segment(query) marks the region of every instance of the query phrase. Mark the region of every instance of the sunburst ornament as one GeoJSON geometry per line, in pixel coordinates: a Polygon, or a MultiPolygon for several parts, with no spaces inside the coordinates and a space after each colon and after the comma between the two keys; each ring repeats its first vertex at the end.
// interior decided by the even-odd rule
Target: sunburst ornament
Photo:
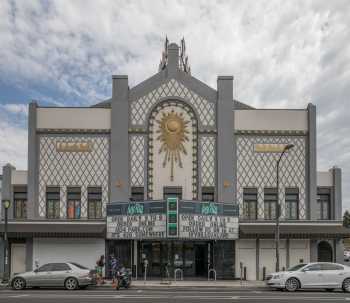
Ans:
{"type": "Polygon", "coordinates": [[[181,155],[188,155],[184,145],[186,141],[190,141],[187,135],[189,133],[187,125],[190,122],[185,120],[182,113],[177,113],[173,110],[168,113],[163,113],[160,120],[156,120],[159,125],[159,129],[157,131],[160,135],[156,138],[161,142],[161,146],[159,149],[159,154],[164,153],[164,158],[162,164],[164,168],[169,162],[170,166],[170,180],[173,181],[174,179],[174,165],[177,164],[181,168],[183,167],[181,155]]]}

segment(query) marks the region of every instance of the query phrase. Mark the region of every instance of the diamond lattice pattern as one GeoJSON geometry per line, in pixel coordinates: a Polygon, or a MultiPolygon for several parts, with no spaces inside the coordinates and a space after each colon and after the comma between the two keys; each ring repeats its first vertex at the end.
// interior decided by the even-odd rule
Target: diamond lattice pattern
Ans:
{"type": "Polygon", "coordinates": [[[61,199],[60,202],[60,218],[66,218],[66,191],[68,186],[81,186],[81,218],[87,218],[87,187],[92,186],[102,186],[102,191],[103,213],[105,216],[105,209],[108,202],[109,149],[109,139],[107,135],[73,135],[69,136],[51,135],[41,135],[39,138],[40,145],[39,174],[39,214],[42,218],[46,216],[46,186],[60,186],[61,199]],[[92,142],[92,152],[58,152],[56,149],[56,142],[92,142]]]}
{"type": "Polygon", "coordinates": [[[215,186],[215,137],[213,136],[203,136],[200,138],[201,154],[201,178],[202,186],[215,186]]]}
{"type": "Polygon", "coordinates": [[[195,108],[199,115],[199,119],[202,125],[211,127],[215,126],[215,104],[210,102],[189,89],[174,79],[171,80],[138,99],[133,101],[131,104],[131,123],[134,125],[145,125],[146,121],[146,117],[150,110],[152,106],[158,102],[160,98],[169,97],[180,97],[189,101],[195,108]]]}
{"type": "Polygon", "coordinates": [[[291,187],[295,187],[299,188],[299,219],[306,219],[306,212],[305,197],[306,193],[305,168],[305,137],[301,136],[246,136],[242,135],[237,137],[237,200],[242,211],[243,209],[243,187],[254,187],[258,189],[258,219],[264,219],[264,187],[276,187],[276,162],[279,156],[279,153],[256,153],[254,150],[254,144],[294,144],[294,148],[285,155],[280,164],[280,176],[279,197],[281,204],[281,217],[285,218],[285,188],[291,187]]]}
{"type": "Polygon", "coordinates": [[[131,168],[131,186],[144,186],[144,179],[145,169],[144,171],[145,163],[145,137],[141,135],[132,135],[130,141],[130,156],[131,164],[130,162],[131,168]]]}

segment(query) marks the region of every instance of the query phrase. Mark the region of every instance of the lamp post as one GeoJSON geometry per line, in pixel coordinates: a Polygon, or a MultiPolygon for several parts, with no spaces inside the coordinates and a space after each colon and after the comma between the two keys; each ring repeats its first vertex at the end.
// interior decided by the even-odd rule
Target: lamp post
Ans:
{"type": "Polygon", "coordinates": [[[3,200],[2,202],[3,204],[5,213],[4,214],[4,257],[4,267],[3,282],[8,282],[8,237],[7,233],[8,225],[8,210],[10,206],[10,201],[8,200],[3,200]]]}
{"type": "Polygon", "coordinates": [[[293,144],[289,144],[284,147],[284,148],[278,160],[277,159],[276,171],[276,175],[277,181],[276,179],[277,192],[277,196],[276,215],[275,234],[275,246],[276,252],[275,250],[276,260],[276,272],[280,271],[279,270],[279,247],[280,229],[279,222],[280,212],[279,193],[279,167],[281,160],[283,156],[286,152],[294,147],[294,145],[293,144]]]}

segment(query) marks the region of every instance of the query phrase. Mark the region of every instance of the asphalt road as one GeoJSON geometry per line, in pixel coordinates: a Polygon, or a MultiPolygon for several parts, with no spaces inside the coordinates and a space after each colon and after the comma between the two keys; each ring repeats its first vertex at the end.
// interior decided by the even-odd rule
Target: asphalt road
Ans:
{"type": "Polygon", "coordinates": [[[228,288],[194,288],[178,289],[173,287],[169,289],[151,289],[143,290],[133,289],[116,291],[107,289],[92,289],[72,291],[60,290],[34,290],[14,291],[7,289],[0,290],[0,302],[46,303],[89,302],[145,302],[149,303],[166,302],[188,303],[207,302],[270,302],[268,303],[277,302],[314,302],[350,302],[350,293],[348,294],[338,291],[331,293],[323,291],[300,291],[293,293],[263,289],[240,289],[232,290],[228,288]]]}

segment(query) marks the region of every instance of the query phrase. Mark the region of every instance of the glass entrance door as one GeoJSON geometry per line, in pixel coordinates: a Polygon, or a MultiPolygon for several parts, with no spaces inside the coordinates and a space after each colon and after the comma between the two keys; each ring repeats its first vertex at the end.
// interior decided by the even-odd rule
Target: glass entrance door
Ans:
{"type": "Polygon", "coordinates": [[[195,244],[195,250],[194,248],[195,256],[195,275],[198,277],[203,277],[207,276],[208,270],[208,244],[206,243],[197,243],[199,244],[195,244]]]}
{"type": "Polygon", "coordinates": [[[141,241],[139,247],[139,268],[143,270],[138,271],[140,276],[144,274],[144,264],[146,259],[148,264],[147,273],[147,279],[152,278],[167,278],[167,267],[170,278],[174,278],[174,271],[178,268],[182,269],[184,277],[199,277],[206,278],[208,273],[208,264],[212,262],[212,250],[213,244],[209,241],[203,241],[199,242],[193,241],[141,241]]]}

